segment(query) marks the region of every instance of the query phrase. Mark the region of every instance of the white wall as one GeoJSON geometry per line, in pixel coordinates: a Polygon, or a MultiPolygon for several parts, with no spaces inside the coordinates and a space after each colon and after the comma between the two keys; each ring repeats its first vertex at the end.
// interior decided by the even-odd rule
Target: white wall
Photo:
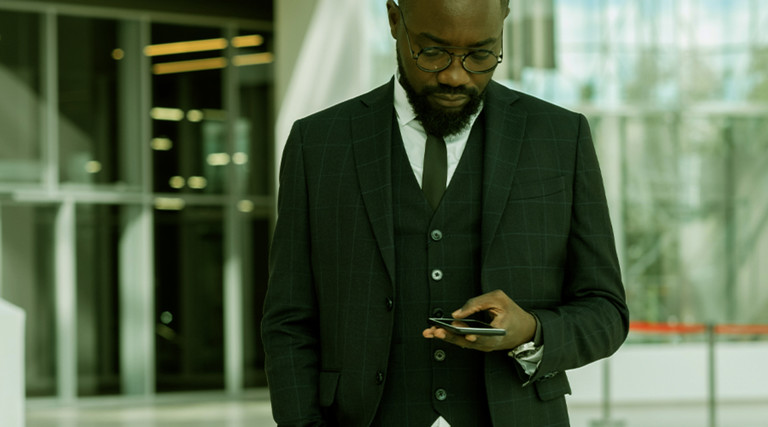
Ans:
{"type": "MultiPolygon", "coordinates": [[[[377,41],[382,34],[389,36],[385,10],[386,1],[382,0],[373,5],[367,1],[353,0],[293,0],[275,2],[276,68],[275,82],[277,95],[276,104],[277,117],[275,131],[275,144],[276,164],[279,165],[283,147],[294,121],[342,101],[369,91],[382,82],[376,82],[374,72],[377,41]],[[373,10],[378,12],[374,17],[373,10]]],[[[393,75],[396,68],[393,55],[391,63],[387,64],[386,75],[393,75]]]]}
{"type": "MultiPolygon", "coordinates": [[[[568,373],[573,393],[568,402],[579,404],[598,404],[602,399],[604,363],[609,363],[611,397],[614,404],[629,404],[706,402],[708,398],[708,384],[709,372],[707,343],[683,343],[679,344],[625,344],[614,356],[568,373]]],[[[723,402],[746,401],[768,401],[768,342],[722,342],[715,346],[716,388],[716,398],[723,402]]]]}

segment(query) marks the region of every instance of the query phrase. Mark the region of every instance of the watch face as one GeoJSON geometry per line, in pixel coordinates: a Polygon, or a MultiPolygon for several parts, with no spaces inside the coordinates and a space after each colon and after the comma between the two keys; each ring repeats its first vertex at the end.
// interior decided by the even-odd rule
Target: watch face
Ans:
{"type": "Polygon", "coordinates": [[[531,349],[529,350],[525,350],[515,353],[515,357],[525,358],[533,355],[536,351],[535,349],[531,349]]]}
{"type": "Polygon", "coordinates": [[[533,342],[528,342],[516,347],[513,351],[514,357],[527,357],[538,351],[533,342]]]}

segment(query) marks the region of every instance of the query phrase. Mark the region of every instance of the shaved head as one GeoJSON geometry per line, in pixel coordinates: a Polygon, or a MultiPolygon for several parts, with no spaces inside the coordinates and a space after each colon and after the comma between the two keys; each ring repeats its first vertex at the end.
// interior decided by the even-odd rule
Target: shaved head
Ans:
{"type": "MultiPolygon", "coordinates": [[[[399,0],[398,2],[399,6],[405,10],[407,10],[409,6],[411,3],[421,1],[419,0],[399,0]]],[[[501,8],[502,13],[506,16],[506,12],[509,8],[509,1],[511,0],[499,0],[501,8]]]]}

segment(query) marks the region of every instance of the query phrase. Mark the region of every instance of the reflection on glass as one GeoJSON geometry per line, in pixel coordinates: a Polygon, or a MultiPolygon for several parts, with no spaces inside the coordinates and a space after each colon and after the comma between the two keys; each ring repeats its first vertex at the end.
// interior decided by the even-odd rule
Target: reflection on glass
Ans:
{"type": "Polygon", "coordinates": [[[118,25],[117,21],[65,16],[61,16],[58,21],[59,108],[60,166],[60,178],[62,182],[77,183],[113,183],[121,180],[118,143],[117,117],[119,104],[118,75],[119,60],[115,59],[115,50],[118,46],[118,25]]]}
{"type": "Polygon", "coordinates": [[[681,113],[591,116],[597,140],[620,147],[622,168],[621,175],[621,199],[614,214],[619,216],[623,245],[623,271],[630,309],[634,319],[656,322],[687,323],[706,322],[760,324],[768,322],[768,296],[760,275],[768,249],[768,199],[754,189],[768,187],[768,168],[765,154],[768,150],[768,126],[762,118],[714,113],[681,113]]]}
{"type": "Polygon", "coordinates": [[[2,298],[24,309],[26,313],[25,326],[25,371],[27,396],[51,396],[55,394],[57,385],[56,370],[55,285],[55,258],[53,248],[56,208],[36,206],[0,206],[0,235],[2,239],[0,281],[3,285],[2,290],[2,298]]]}
{"type": "MultiPolygon", "coordinates": [[[[240,114],[236,127],[236,147],[231,159],[238,167],[238,180],[246,181],[241,188],[249,194],[266,195],[270,193],[272,170],[271,166],[272,152],[271,147],[274,136],[272,130],[275,117],[272,107],[273,91],[273,66],[268,62],[237,67],[240,84],[239,91],[241,97],[240,104],[240,114]]],[[[242,31],[239,37],[244,41],[251,41],[236,46],[235,55],[242,58],[258,58],[258,55],[265,55],[272,51],[272,36],[266,32],[255,35],[253,31],[242,31]]]]}
{"type": "Polygon", "coordinates": [[[223,299],[224,229],[236,233],[239,247],[231,256],[251,260],[243,264],[245,381],[250,385],[264,386],[263,359],[258,330],[266,281],[270,207],[267,196],[272,194],[272,34],[242,29],[234,38],[226,27],[199,27],[154,23],[149,27],[150,46],[140,45],[147,28],[143,21],[112,19],[109,15],[43,14],[0,10],[0,217],[2,297],[27,311],[27,394],[36,397],[70,393],[71,366],[64,357],[57,361],[55,277],[75,272],[76,300],[57,308],[77,313],[77,339],[68,348],[77,352],[77,396],[114,394],[128,390],[125,383],[144,393],[141,381],[129,382],[120,371],[128,366],[140,375],[147,362],[129,363],[125,346],[147,337],[139,325],[129,325],[143,315],[120,312],[123,307],[143,309],[142,302],[119,299],[138,276],[125,271],[138,265],[146,275],[140,251],[154,244],[154,272],[156,283],[155,353],[157,390],[215,389],[224,387],[223,299]],[[73,198],[75,229],[56,230],[57,207],[39,207],[40,197],[73,198]],[[193,198],[189,194],[221,194],[231,191],[239,219],[235,227],[227,226],[234,214],[225,215],[224,197],[193,198]],[[74,255],[57,267],[53,249],[74,245],[74,255]],[[154,215],[154,234],[145,228],[151,221],[137,200],[151,204],[154,215]],[[228,93],[240,101],[238,118],[226,110],[228,93]],[[123,222],[131,211],[135,223],[127,242],[123,222]],[[57,363],[64,362],[67,372],[58,372],[65,384],[57,384],[57,363]],[[55,242],[56,237],[71,236],[74,241],[55,242]],[[144,158],[151,159],[152,167],[143,167],[144,158]],[[3,196],[10,186],[13,194],[3,196]]]}
{"type": "Polygon", "coordinates": [[[40,38],[41,17],[36,14],[11,12],[0,9],[0,130],[0,183],[33,182],[41,182],[43,173],[41,152],[44,119],[41,86],[42,80],[40,38]]]}
{"type": "Polygon", "coordinates": [[[114,206],[92,205],[78,205],[76,212],[77,225],[76,244],[77,277],[78,361],[78,393],[83,396],[109,394],[116,394],[120,392],[119,352],[119,306],[118,302],[119,242],[121,236],[120,217],[121,208],[114,206]]]}
{"type": "Polygon", "coordinates": [[[160,24],[154,24],[152,28],[152,45],[145,48],[144,54],[151,57],[153,68],[153,108],[151,112],[153,127],[154,192],[219,193],[224,191],[224,181],[226,177],[226,163],[209,161],[210,157],[222,153],[226,154],[226,114],[223,110],[223,69],[225,65],[223,49],[227,47],[227,40],[221,37],[221,29],[160,24]]]}
{"type": "Polygon", "coordinates": [[[157,391],[203,389],[219,389],[224,387],[223,360],[224,347],[223,331],[223,209],[216,207],[196,207],[188,206],[178,210],[156,210],[155,216],[156,324],[156,347],[157,391]]]}

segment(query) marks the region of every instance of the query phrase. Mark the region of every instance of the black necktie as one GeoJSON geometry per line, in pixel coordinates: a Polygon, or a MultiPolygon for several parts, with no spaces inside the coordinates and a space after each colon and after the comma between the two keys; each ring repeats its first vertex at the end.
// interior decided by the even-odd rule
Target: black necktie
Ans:
{"type": "Polygon", "coordinates": [[[426,140],[422,181],[422,189],[433,210],[436,210],[444,193],[447,179],[447,157],[446,146],[443,138],[432,135],[428,135],[426,140]]]}

